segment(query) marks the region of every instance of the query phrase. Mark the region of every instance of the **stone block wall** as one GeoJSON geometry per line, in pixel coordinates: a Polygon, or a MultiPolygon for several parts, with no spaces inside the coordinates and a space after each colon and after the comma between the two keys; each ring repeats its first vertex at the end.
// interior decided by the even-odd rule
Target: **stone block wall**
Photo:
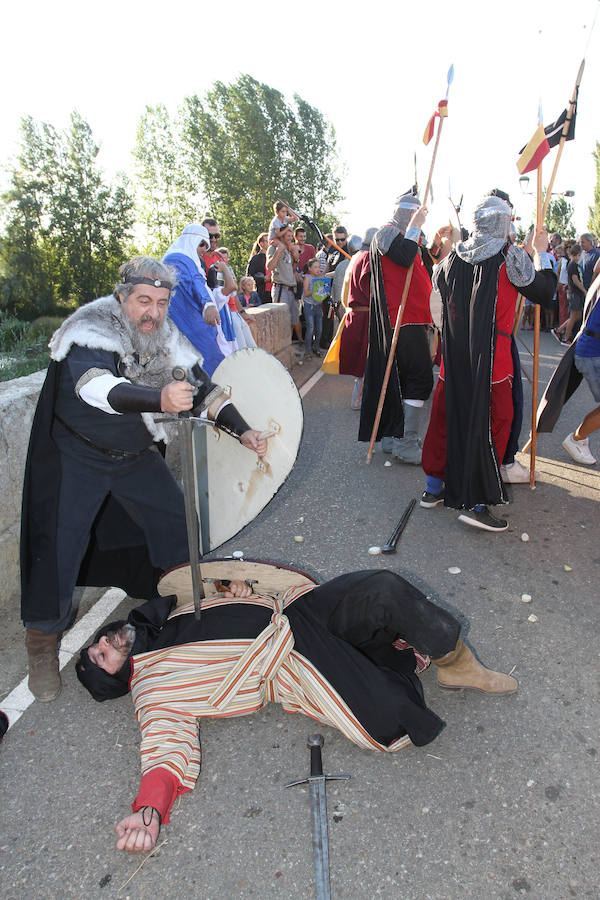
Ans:
{"type": "Polygon", "coordinates": [[[272,304],[265,304],[259,307],[249,308],[247,312],[251,320],[250,327],[257,346],[275,355],[286,368],[290,369],[294,361],[294,355],[291,340],[291,319],[289,310],[285,303],[274,303],[272,304]]]}
{"type": "Polygon", "coordinates": [[[8,603],[17,603],[20,595],[19,574],[19,539],[22,485],[30,431],[39,393],[45,377],[45,370],[31,375],[0,384],[0,496],[2,501],[0,507],[0,571],[2,575],[0,582],[0,608],[8,603]]]}

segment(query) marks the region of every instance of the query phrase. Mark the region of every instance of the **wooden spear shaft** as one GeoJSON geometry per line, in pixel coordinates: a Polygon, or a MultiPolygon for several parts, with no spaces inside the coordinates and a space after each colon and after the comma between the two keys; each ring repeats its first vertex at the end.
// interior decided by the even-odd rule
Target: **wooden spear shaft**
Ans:
{"type": "MultiPolygon", "coordinates": [[[[576,104],[578,90],[582,77],[585,65],[585,57],[581,62],[578,72],[575,85],[562,131],[556,158],[552,173],[545,197],[541,219],[539,215],[539,209],[541,205],[540,196],[538,196],[538,215],[537,220],[539,224],[544,222],[551,197],[553,187],[562,153],[576,104]]],[[[531,450],[532,458],[530,462],[530,486],[535,488],[534,477],[535,451],[536,446],[537,406],[537,383],[536,376],[539,363],[539,326],[537,334],[538,348],[536,353],[536,336],[534,332],[534,394],[532,398],[534,405],[532,411],[532,424],[530,437],[521,451],[525,454],[531,450]]],[[[538,195],[541,195],[541,166],[538,170],[538,195]]],[[[535,323],[539,321],[539,304],[535,304],[535,323]]]]}
{"type": "MultiPolygon", "coordinates": [[[[536,448],[536,418],[538,399],[539,361],[540,321],[541,315],[540,304],[536,303],[534,307],[534,336],[533,359],[532,400],[531,451],[530,460],[530,488],[535,490],[535,470],[536,448]]],[[[537,169],[536,223],[539,230],[543,223],[542,212],[542,167],[541,162],[537,169]]]]}
{"type": "Polygon", "coordinates": [[[573,93],[570,100],[566,118],[564,122],[557,153],[549,184],[546,192],[542,214],[541,223],[545,221],[559,164],[570,126],[575,108],[578,90],[582,77],[585,64],[585,59],[583,59],[579,68],[573,93]]]}
{"type": "MultiPolygon", "coordinates": [[[[414,262],[408,268],[400,306],[397,317],[379,398],[377,409],[366,459],[367,464],[371,462],[375,443],[378,431],[392,367],[394,360],[408,294],[412,278],[414,262]]],[[[432,176],[437,154],[443,123],[445,117],[440,117],[433,153],[423,200],[423,206],[427,205],[427,199],[431,186],[432,176]]]]}

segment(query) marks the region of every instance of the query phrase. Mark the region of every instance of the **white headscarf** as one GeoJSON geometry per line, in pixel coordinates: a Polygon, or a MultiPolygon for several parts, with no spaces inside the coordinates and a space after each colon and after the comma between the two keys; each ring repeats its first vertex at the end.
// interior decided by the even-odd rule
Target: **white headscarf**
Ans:
{"type": "Polygon", "coordinates": [[[192,223],[184,228],[182,233],[171,245],[168,249],[163,259],[173,253],[179,253],[184,255],[191,259],[202,274],[205,274],[203,267],[197,252],[198,245],[203,241],[210,247],[210,238],[207,229],[199,223],[192,223]]]}

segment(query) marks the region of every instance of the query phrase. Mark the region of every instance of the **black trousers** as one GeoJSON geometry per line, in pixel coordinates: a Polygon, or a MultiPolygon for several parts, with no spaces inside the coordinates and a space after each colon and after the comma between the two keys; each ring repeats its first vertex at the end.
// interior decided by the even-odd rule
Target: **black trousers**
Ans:
{"type": "MultiPolygon", "coordinates": [[[[161,455],[153,449],[144,450],[136,459],[115,460],[81,444],[75,437],[60,437],[61,461],[61,483],[58,510],[56,551],[59,575],[59,615],[42,621],[25,621],[26,626],[40,629],[48,633],[61,632],[69,625],[73,615],[72,596],[96,518],[109,496],[121,506],[143,533],[152,565],[164,570],[188,561],[187,536],[183,495],[161,455]]],[[[125,558],[130,549],[123,546],[122,552],[125,558]]]]}

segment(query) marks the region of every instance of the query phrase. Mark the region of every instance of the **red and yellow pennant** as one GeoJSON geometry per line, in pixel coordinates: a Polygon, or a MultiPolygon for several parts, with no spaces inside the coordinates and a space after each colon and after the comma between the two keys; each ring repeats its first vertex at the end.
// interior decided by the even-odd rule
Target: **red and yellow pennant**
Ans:
{"type": "Polygon", "coordinates": [[[545,156],[550,152],[550,146],[543,125],[539,124],[533,136],[521,152],[517,164],[518,171],[522,175],[537,169],[545,156]]]}
{"type": "Polygon", "coordinates": [[[423,142],[426,146],[430,142],[434,134],[435,119],[438,117],[448,117],[448,99],[442,99],[438,104],[436,111],[432,115],[427,124],[423,137],[423,142]]]}

